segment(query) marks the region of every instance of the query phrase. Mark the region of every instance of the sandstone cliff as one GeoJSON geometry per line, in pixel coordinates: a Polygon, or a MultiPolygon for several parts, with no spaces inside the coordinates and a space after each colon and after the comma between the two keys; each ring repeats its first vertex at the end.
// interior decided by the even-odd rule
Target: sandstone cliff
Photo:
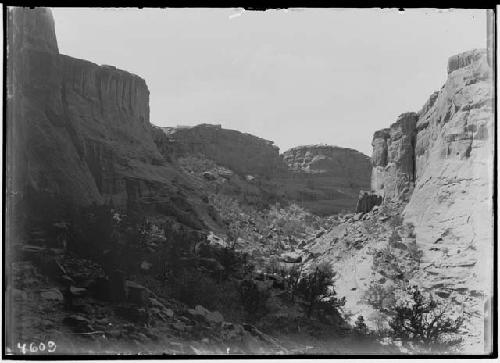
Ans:
{"type": "Polygon", "coordinates": [[[295,147],[283,153],[283,158],[288,166],[289,172],[284,183],[288,197],[299,202],[302,206],[319,215],[328,215],[338,213],[342,211],[355,211],[359,191],[369,189],[370,183],[370,162],[369,157],[355,150],[325,145],[312,145],[295,147]]]}
{"type": "Polygon", "coordinates": [[[448,80],[430,108],[421,110],[418,121],[415,150],[416,158],[416,179],[414,192],[404,212],[405,220],[412,222],[416,226],[417,243],[424,253],[420,271],[416,279],[424,286],[451,300],[457,308],[464,307],[469,319],[467,327],[472,350],[482,352],[484,339],[484,315],[489,313],[486,307],[492,297],[493,215],[493,183],[494,97],[492,73],[483,50],[475,50],[450,58],[448,80]]]}
{"type": "Polygon", "coordinates": [[[413,113],[403,113],[398,119],[389,129],[385,129],[378,131],[374,134],[372,145],[373,149],[372,163],[373,167],[371,178],[371,189],[389,199],[396,198],[400,198],[407,199],[410,195],[415,178],[415,157],[414,153],[415,143],[417,114],[413,113]]]}
{"type": "Polygon", "coordinates": [[[368,157],[355,150],[325,145],[298,146],[279,155],[279,149],[272,142],[249,134],[223,128],[219,125],[202,124],[192,127],[162,127],[166,140],[156,142],[163,154],[169,154],[177,159],[189,156],[199,156],[210,159],[219,165],[229,168],[242,176],[256,177],[260,184],[264,178],[267,182],[276,183],[280,191],[276,197],[281,197],[282,192],[289,199],[295,201],[315,214],[328,215],[344,211],[355,211],[359,190],[369,189],[370,181],[370,162],[368,157]]]}
{"type": "Polygon", "coordinates": [[[9,55],[8,62],[8,105],[7,134],[8,185],[11,197],[8,202],[13,211],[24,213],[36,209],[48,215],[63,204],[80,205],[109,203],[122,208],[137,204],[154,209],[159,208],[167,214],[177,203],[172,201],[188,183],[182,173],[164,159],[153,140],[152,126],[149,122],[149,91],[144,79],[111,66],[100,66],[90,62],[59,54],[54,29],[54,22],[50,11],[46,9],[15,8],[8,12],[9,55]]]}
{"type": "Polygon", "coordinates": [[[376,325],[377,316],[373,314],[373,308],[363,300],[373,282],[387,287],[391,279],[384,275],[384,268],[378,270],[375,257],[384,251],[390,238],[391,228],[385,225],[390,217],[383,214],[390,210],[397,220],[399,214],[404,217],[401,225],[394,224],[397,234],[402,242],[392,247],[392,260],[401,267],[410,266],[404,251],[419,250],[422,256],[417,267],[392,278],[392,283],[407,279],[409,283],[419,285],[447,304],[447,309],[465,317],[466,322],[463,328],[464,351],[478,354],[487,349],[491,338],[486,317],[491,317],[493,258],[493,173],[494,97],[492,73],[484,50],[473,50],[449,58],[448,78],[441,90],[432,94],[419,112],[402,114],[389,128],[375,132],[373,139],[371,189],[385,199],[380,209],[360,217],[348,219],[311,245],[310,249],[321,259],[337,262],[339,292],[347,297],[347,308],[354,313],[367,315],[370,324],[376,325]],[[346,246],[332,246],[343,239],[346,246]]]}
{"type": "Polygon", "coordinates": [[[286,169],[279,155],[279,148],[270,141],[248,134],[242,133],[235,130],[224,129],[219,125],[202,124],[192,127],[178,127],[174,128],[168,127],[163,128],[163,129],[169,140],[176,156],[197,155],[202,155],[242,175],[250,175],[255,174],[269,178],[278,175],[286,169]]]}

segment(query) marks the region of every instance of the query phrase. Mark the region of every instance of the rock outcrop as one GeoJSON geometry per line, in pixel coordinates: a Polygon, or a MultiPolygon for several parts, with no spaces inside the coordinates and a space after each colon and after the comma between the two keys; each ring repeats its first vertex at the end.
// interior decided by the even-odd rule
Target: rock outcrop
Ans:
{"type": "Polygon", "coordinates": [[[382,202],[382,197],[374,193],[365,191],[360,191],[356,208],[356,213],[365,213],[369,212],[376,206],[381,204],[382,202]]]}
{"type": "Polygon", "coordinates": [[[224,129],[219,125],[205,124],[201,124],[193,127],[168,127],[162,128],[171,142],[171,146],[174,150],[175,156],[196,155],[202,155],[214,161],[218,164],[227,167],[236,172],[242,175],[253,175],[255,174],[269,178],[274,177],[285,171],[286,167],[280,157],[279,152],[279,148],[270,141],[234,130],[224,129]]]}
{"type": "Polygon", "coordinates": [[[404,210],[405,222],[411,222],[415,227],[417,247],[423,251],[422,263],[414,280],[423,287],[452,303],[467,316],[467,346],[476,353],[483,352],[486,332],[484,326],[485,307],[492,295],[493,211],[493,103],[494,97],[492,73],[484,50],[473,50],[451,57],[448,63],[448,79],[440,91],[433,93],[418,113],[404,113],[390,128],[375,132],[373,143],[373,153],[372,190],[383,196],[385,201],[409,201],[404,210]]]}
{"type": "Polygon", "coordinates": [[[302,206],[316,214],[323,215],[334,214],[343,211],[354,211],[360,190],[369,188],[370,182],[370,162],[369,157],[355,150],[327,145],[312,145],[295,147],[283,153],[283,158],[288,166],[289,173],[284,183],[286,192],[289,197],[299,202],[302,206]]]}
{"type": "Polygon", "coordinates": [[[153,208],[169,208],[177,203],[172,201],[188,182],[184,180],[183,174],[165,160],[154,142],[152,128],[149,119],[149,89],[142,78],[111,66],[100,66],[90,62],[59,54],[54,29],[54,22],[49,9],[14,8],[8,11],[8,43],[9,47],[8,70],[7,160],[9,160],[8,171],[9,207],[20,212],[33,211],[49,214],[62,205],[82,205],[111,203],[116,207],[125,207],[137,204],[153,208]]]}
{"type": "Polygon", "coordinates": [[[373,148],[372,164],[373,168],[371,178],[371,189],[385,198],[390,199],[398,198],[405,199],[409,197],[415,181],[415,155],[414,155],[416,131],[416,125],[418,117],[416,113],[404,113],[398,117],[397,121],[392,124],[390,128],[377,131],[374,135],[372,144],[373,148]]]}
{"type": "Polygon", "coordinates": [[[334,214],[343,211],[355,211],[359,191],[370,187],[370,162],[368,157],[355,150],[325,145],[298,146],[279,155],[279,149],[272,142],[249,134],[223,128],[219,125],[202,124],[192,127],[161,127],[166,138],[155,140],[163,155],[168,154],[176,159],[191,156],[199,156],[212,160],[217,164],[230,169],[242,176],[252,179],[257,178],[253,183],[262,183],[263,178],[268,182],[278,184],[280,197],[282,193],[288,198],[298,203],[315,214],[324,215],[334,214]]]}
{"type": "Polygon", "coordinates": [[[415,147],[416,163],[416,182],[413,194],[404,212],[405,219],[415,225],[417,244],[424,252],[418,281],[425,287],[447,297],[457,307],[463,307],[468,317],[467,340],[471,345],[470,349],[476,352],[482,352],[488,332],[484,330],[485,305],[492,296],[493,257],[493,175],[494,95],[492,73],[483,50],[474,50],[460,55],[458,59],[472,60],[460,63],[460,68],[454,68],[432,107],[420,115],[417,125],[418,130],[415,147]]]}

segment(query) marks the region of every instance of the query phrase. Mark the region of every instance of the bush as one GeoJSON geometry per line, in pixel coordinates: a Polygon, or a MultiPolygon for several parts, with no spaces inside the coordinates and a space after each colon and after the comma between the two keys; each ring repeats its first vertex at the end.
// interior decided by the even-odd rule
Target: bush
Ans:
{"type": "Polygon", "coordinates": [[[401,226],[403,221],[403,217],[402,216],[398,214],[399,215],[393,215],[390,220],[389,223],[390,226],[393,227],[397,227],[401,226]]]}
{"type": "Polygon", "coordinates": [[[99,205],[93,204],[93,205],[73,211],[70,218],[68,248],[74,252],[84,257],[94,258],[100,256],[104,251],[115,248],[116,244],[119,240],[119,234],[117,221],[114,217],[114,214],[110,207],[103,205],[99,205]]]}
{"type": "Polygon", "coordinates": [[[395,229],[393,229],[389,238],[389,246],[394,246],[399,242],[401,241],[401,237],[400,236],[395,229]]]}
{"type": "Polygon", "coordinates": [[[364,298],[371,306],[380,311],[383,312],[387,311],[388,308],[394,305],[395,299],[395,289],[394,285],[390,285],[386,286],[385,285],[373,280],[365,294],[364,298]]]}
{"type": "Polygon", "coordinates": [[[367,335],[369,330],[362,315],[360,315],[355,322],[354,332],[358,335],[367,335]]]}
{"type": "Polygon", "coordinates": [[[345,304],[345,298],[339,299],[336,297],[336,293],[332,284],[332,279],[335,275],[328,263],[323,263],[313,267],[311,272],[301,277],[298,283],[296,295],[300,296],[306,309],[308,318],[315,311],[322,311],[327,314],[334,315],[338,315],[338,309],[345,304]]]}
{"type": "Polygon", "coordinates": [[[268,291],[261,291],[255,282],[250,280],[243,280],[240,287],[240,293],[241,303],[247,315],[247,319],[250,321],[254,321],[267,313],[266,303],[270,295],[268,291]]]}
{"type": "Polygon", "coordinates": [[[458,344],[459,340],[447,340],[450,334],[457,334],[463,322],[463,318],[459,317],[454,319],[448,316],[445,308],[439,305],[431,296],[424,296],[416,286],[405,290],[405,295],[394,307],[394,318],[388,323],[393,332],[394,337],[422,345],[427,348],[433,348],[437,346],[458,344]]]}

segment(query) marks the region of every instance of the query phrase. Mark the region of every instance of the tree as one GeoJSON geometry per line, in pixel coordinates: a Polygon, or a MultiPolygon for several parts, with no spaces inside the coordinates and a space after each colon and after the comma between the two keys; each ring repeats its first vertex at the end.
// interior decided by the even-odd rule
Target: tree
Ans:
{"type": "Polygon", "coordinates": [[[242,281],[240,288],[240,295],[241,301],[246,313],[249,320],[253,320],[263,315],[267,312],[266,302],[269,297],[269,292],[260,290],[255,282],[248,279],[242,281]]]}
{"type": "Polygon", "coordinates": [[[356,334],[361,335],[366,335],[368,332],[368,328],[362,315],[359,315],[355,323],[355,327],[354,330],[356,334]]]}
{"type": "Polygon", "coordinates": [[[313,311],[322,309],[324,311],[331,313],[337,313],[339,308],[345,304],[345,298],[338,299],[332,284],[332,279],[335,275],[328,263],[323,263],[313,267],[312,271],[301,277],[297,287],[297,294],[303,299],[306,309],[308,318],[310,317],[313,311]]]}
{"type": "Polygon", "coordinates": [[[389,323],[395,337],[408,341],[422,344],[427,347],[449,343],[454,344],[458,341],[446,341],[446,335],[457,333],[463,323],[463,318],[461,317],[454,319],[448,316],[445,307],[441,306],[430,296],[426,297],[421,292],[416,285],[406,290],[406,297],[399,301],[394,308],[395,317],[389,323]]]}

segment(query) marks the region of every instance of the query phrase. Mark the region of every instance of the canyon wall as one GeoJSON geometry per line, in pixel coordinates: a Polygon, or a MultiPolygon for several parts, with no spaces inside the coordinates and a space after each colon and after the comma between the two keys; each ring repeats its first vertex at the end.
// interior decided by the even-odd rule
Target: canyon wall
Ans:
{"type": "Polygon", "coordinates": [[[493,209],[494,96],[492,70],[488,64],[486,50],[473,50],[450,57],[448,64],[448,79],[440,91],[433,93],[418,113],[403,114],[389,129],[377,131],[373,139],[373,154],[372,189],[384,197],[384,201],[408,201],[403,213],[405,222],[414,223],[417,247],[423,251],[422,263],[414,281],[450,302],[457,311],[467,316],[466,332],[469,348],[476,352],[483,352],[485,338],[484,319],[492,295],[493,209]]]}
{"type": "Polygon", "coordinates": [[[248,134],[234,130],[224,129],[219,125],[205,124],[201,124],[193,127],[166,127],[162,128],[165,133],[171,142],[171,146],[176,156],[180,156],[201,154],[221,165],[227,167],[236,172],[243,175],[247,174],[251,175],[255,174],[269,178],[274,177],[286,171],[286,167],[283,163],[279,154],[279,148],[270,141],[248,134]]]}
{"type": "Polygon", "coordinates": [[[315,145],[295,147],[281,154],[273,142],[233,130],[224,129],[219,125],[202,124],[192,127],[161,128],[167,137],[168,142],[162,142],[159,147],[170,152],[173,157],[184,157],[190,155],[201,155],[244,176],[263,178],[278,185],[279,190],[289,199],[295,201],[315,214],[326,215],[355,210],[360,190],[370,189],[370,164],[369,157],[355,150],[325,145],[315,145]]]}
{"type": "Polygon", "coordinates": [[[412,222],[416,227],[417,243],[424,253],[418,279],[423,286],[452,301],[457,309],[465,309],[468,316],[467,334],[470,341],[475,343],[471,349],[482,351],[485,339],[484,322],[487,306],[492,296],[493,256],[493,207],[494,95],[492,73],[483,50],[475,50],[458,55],[461,60],[457,69],[456,57],[450,57],[449,78],[431,107],[421,111],[417,125],[418,130],[415,149],[416,159],[416,182],[413,194],[404,212],[405,220],[412,222]]]}
{"type": "Polygon", "coordinates": [[[358,199],[359,191],[370,189],[370,161],[369,157],[355,150],[351,149],[325,145],[311,145],[295,147],[283,153],[283,158],[288,167],[289,172],[283,182],[286,194],[290,198],[296,201],[305,208],[319,215],[329,215],[341,212],[349,212],[355,210],[358,199]]]}
{"type": "Polygon", "coordinates": [[[77,206],[107,203],[124,208],[138,204],[148,208],[159,208],[167,212],[177,205],[173,201],[188,183],[182,172],[167,162],[154,143],[152,126],[149,121],[149,89],[142,78],[111,66],[100,66],[87,61],[73,58],[59,53],[55,35],[54,22],[50,10],[42,8],[13,8],[8,11],[8,60],[7,145],[9,205],[12,211],[36,213],[35,208],[48,215],[63,204],[77,206]]]}

